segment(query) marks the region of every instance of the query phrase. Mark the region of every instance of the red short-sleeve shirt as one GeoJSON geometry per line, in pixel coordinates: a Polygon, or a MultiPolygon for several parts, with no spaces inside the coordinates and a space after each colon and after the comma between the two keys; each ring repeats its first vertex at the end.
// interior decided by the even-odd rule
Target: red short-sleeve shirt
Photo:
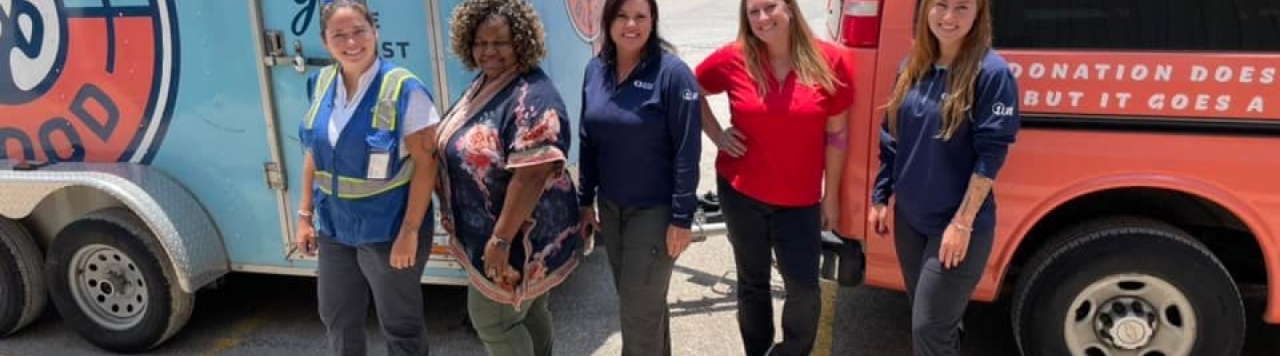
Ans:
{"type": "Polygon", "coordinates": [[[745,137],[746,155],[735,158],[720,151],[716,163],[717,174],[731,183],[736,190],[762,202],[782,206],[807,206],[821,202],[825,161],[825,130],[827,119],[846,110],[853,102],[853,68],[840,47],[820,40],[818,47],[836,79],[835,90],[829,92],[816,83],[811,86],[800,83],[795,71],[790,72],[780,86],[765,63],[763,68],[773,88],[763,99],[757,93],[756,86],[747,69],[741,43],[735,42],[720,48],[696,67],[696,75],[702,88],[711,95],[726,91],[730,101],[731,125],[745,137]]]}

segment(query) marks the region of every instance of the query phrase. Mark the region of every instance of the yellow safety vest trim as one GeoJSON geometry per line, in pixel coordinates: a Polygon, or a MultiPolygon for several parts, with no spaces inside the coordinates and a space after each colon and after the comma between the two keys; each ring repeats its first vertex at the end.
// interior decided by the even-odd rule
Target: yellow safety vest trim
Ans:
{"type": "MultiPolygon", "coordinates": [[[[384,74],[373,113],[372,128],[380,130],[395,130],[399,113],[398,103],[404,83],[410,79],[418,79],[411,72],[402,68],[395,68],[384,74]]],[[[369,180],[361,178],[338,176],[338,197],[348,199],[364,198],[384,193],[407,184],[412,176],[414,166],[412,161],[406,161],[391,179],[383,180],[369,180]]],[[[313,95],[314,100],[308,113],[306,129],[312,129],[321,103],[337,73],[336,67],[331,66],[321,69],[317,86],[313,95]]],[[[332,195],[333,174],[327,171],[317,170],[315,174],[315,180],[323,193],[332,195]]]]}
{"type": "Polygon", "coordinates": [[[305,127],[309,130],[312,129],[316,116],[327,92],[333,81],[336,77],[337,69],[333,66],[329,66],[321,69],[316,85],[313,89],[312,102],[307,114],[305,127]]]}
{"type": "MultiPolygon", "coordinates": [[[[370,180],[340,176],[338,178],[339,193],[337,197],[345,199],[357,199],[369,197],[384,193],[407,184],[412,176],[414,166],[412,161],[406,161],[396,175],[388,180],[370,180]]],[[[332,195],[333,191],[331,187],[332,175],[325,171],[315,171],[315,180],[322,192],[328,195],[332,195]]]]}

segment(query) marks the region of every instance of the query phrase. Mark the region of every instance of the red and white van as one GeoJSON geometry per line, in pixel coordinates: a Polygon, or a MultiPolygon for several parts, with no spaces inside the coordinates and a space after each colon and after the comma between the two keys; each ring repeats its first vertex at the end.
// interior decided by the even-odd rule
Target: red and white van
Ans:
{"type": "MultiPolygon", "coordinates": [[[[1023,127],[994,189],[999,205],[996,243],[974,301],[1009,300],[1015,337],[1024,355],[1238,355],[1244,342],[1246,315],[1241,301],[1245,291],[1266,295],[1265,323],[1280,324],[1280,82],[1280,1],[1169,0],[1157,2],[1129,0],[993,0],[994,46],[1011,64],[1019,82],[1023,127]]],[[[925,1],[829,0],[828,34],[846,46],[857,67],[857,100],[850,120],[851,142],[842,194],[846,213],[837,232],[860,249],[866,267],[841,278],[895,291],[904,289],[891,239],[873,238],[864,221],[877,163],[877,133],[899,62],[909,53],[914,18],[925,1]]]]}

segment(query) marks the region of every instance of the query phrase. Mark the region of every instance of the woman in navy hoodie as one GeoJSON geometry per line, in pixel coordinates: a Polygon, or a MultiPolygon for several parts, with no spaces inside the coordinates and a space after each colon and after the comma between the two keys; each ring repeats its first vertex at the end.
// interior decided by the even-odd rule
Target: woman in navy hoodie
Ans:
{"type": "Polygon", "coordinates": [[[584,77],[581,141],[580,202],[584,229],[597,229],[611,264],[616,290],[619,295],[623,355],[671,355],[667,291],[675,260],[691,242],[690,228],[696,204],[695,190],[698,182],[701,138],[699,87],[691,69],[669,50],[670,46],[658,34],[658,9],[655,0],[608,0],[604,6],[602,29],[607,31],[600,54],[589,62],[584,77]]]}
{"type": "Polygon", "coordinates": [[[918,16],[914,46],[898,77],[881,132],[880,168],[873,193],[874,206],[868,216],[869,224],[881,235],[889,234],[886,218],[890,197],[895,198],[893,235],[912,309],[913,348],[916,355],[958,355],[962,316],[972,293],[983,273],[994,239],[996,209],[991,187],[1019,130],[1018,93],[1016,82],[1005,60],[990,48],[992,29],[989,0],[927,0],[918,16]]]}

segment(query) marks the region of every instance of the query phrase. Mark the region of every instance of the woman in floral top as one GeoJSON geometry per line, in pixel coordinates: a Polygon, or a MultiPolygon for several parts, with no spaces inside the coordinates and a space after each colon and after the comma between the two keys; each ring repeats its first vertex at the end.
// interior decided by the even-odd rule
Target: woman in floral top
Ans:
{"type": "Polygon", "coordinates": [[[470,276],[468,307],[472,323],[491,354],[551,355],[552,335],[551,316],[546,304],[546,293],[565,279],[577,265],[581,240],[575,188],[563,165],[571,143],[565,105],[552,82],[536,64],[545,53],[543,28],[531,5],[523,1],[491,0],[468,0],[455,10],[452,25],[453,50],[469,69],[481,71],[456,105],[444,116],[438,141],[438,151],[441,156],[442,222],[452,235],[452,253],[463,262],[470,276]]]}

